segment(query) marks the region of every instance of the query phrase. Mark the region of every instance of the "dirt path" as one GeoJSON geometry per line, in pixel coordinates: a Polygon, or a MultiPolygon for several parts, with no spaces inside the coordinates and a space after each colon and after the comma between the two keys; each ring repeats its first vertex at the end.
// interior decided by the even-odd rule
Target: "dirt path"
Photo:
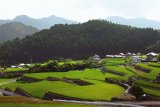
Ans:
{"type": "Polygon", "coordinates": [[[135,104],[130,103],[126,103],[125,101],[125,103],[117,102],[109,102],[95,101],[83,101],[69,100],[63,100],[53,99],[53,101],[60,102],[74,103],[87,104],[94,105],[102,107],[104,106],[105,107],[111,106],[112,107],[122,107],[120,106],[125,107],[146,107],[144,106],[140,106],[135,103],[135,104]]]}

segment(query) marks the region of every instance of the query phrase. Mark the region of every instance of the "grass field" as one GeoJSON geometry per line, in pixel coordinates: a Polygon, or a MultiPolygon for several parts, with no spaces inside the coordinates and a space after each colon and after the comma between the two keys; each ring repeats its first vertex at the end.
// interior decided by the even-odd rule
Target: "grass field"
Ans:
{"type": "Polygon", "coordinates": [[[160,64],[159,63],[151,62],[147,64],[150,65],[148,66],[160,68],[160,64]]]}
{"type": "Polygon", "coordinates": [[[124,80],[128,80],[128,76],[121,76],[110,73],[107,73],[105,74],[107,78],[117,81],[124,80]]]}
{"type": "MultiPolygon", "coordinates": [[[[50,72],[36,73],[32,73],[24,74],[24,76],[36,78],[40,79],[44,79],[42,81],[33,83],[17,82],[19,81],[1,85],[2,88],[8,87],[12,89],[13,91],[17,87],[24,89],[24,90],[32,95],[37,98],[42,98],[45,93],[47,92],[51,92],[62,95],[86,100],[99,101],[110,101],[112,97],[114,97],[118,96],[126,90],[120,86],[113,84],[112,84],[105,82],[105,78],[109,78],[116,81],[124,80],[128,80],[129,77],[133,77],[138,79],[138,77],[143,77],[139,79],[144,79],[147,81],[141,80],[136,80],[133,85],[137,85],[141,87],[142,87],[145,93],[160,97],[160,84],[156,83],[154,83],[148,82],[155,79],[157,75],[159,75],[160,71],[159,64],[157,63],[141,63],[135,64],[141,67],[146,69],[150,69],[151,71],[152,72],[148,73],[135,69],[134,66],[124,66],[123,64],[127,63],[129,62],[125,62],[126,58],[107,58],[102,61],[102,64],[107,68],[116,72],[122,73],[126,75],[125,76],[121,76],[107,72],[108,73],[104,73],[99,69],[94,68],[92,69],[86,69],[81,71],[75,70],[70,71],[66,72],[50,72]],[[79,79],[92,83],[92,85],[82,86],[80,86],[76,84],[69,83],[62,81],[50,81],[44,80],[48,77],[52,77],[61,78],[66,77],[70,78],[79,79]]],[[[30,104],[30,105],[23,104],[19,105],[15,104],[14,103],[15,107],[19,106],[26,107],[34,107],[38,106],[39,107],[43,106],[48,107],[52,107],[52,105],[48,105],[43,104],[41,105],[33,104],[35,105],[30,104]]],[[[26,68],[8,68],[7,67],[6,72],[18,72],[23,71],[28,69],[26,68]]],[[[10,107],[11,103],[7,104],[1,103],[0,107],[2,106],[6,107],[10,107]]],[[[78,61],[71,61],[68,63],[80,63],[84,61],[80,60],[78,61]]],[[[10,80],[8,79],[0,79],[0,83],[6,82],[10,80]]],[[[65,63],[60,61],[59,65],[63,65],[65,63]]],[[[71,104],[67,105],[70,107],[75,106],[75,105],[70,105],[71,104]]],[[[66,105],[61,105],[62,107],[66,107],[66,105]]],[[[59,103],[58,105],[54,105],[54,106],[59,107],[59,103]]],[[[76,105],[77,106],[75,107],[80,106],[82,105],[76,105]]],[[[45,63],[41,65],[45,65],[45,63]]],[[[90,105],[86,105],[84,106],[88,106],[90,105]]]]}
{"type": "Polygon", "coordinates": [[[75,70],[77,71],[62,72],[51,72],[43,73],[39,73],[25,74],[24,76],[32,77],[40,79],[44,79],[48,77],[54,77],[61,78],[65,76],[65,77],[72,78],[77,78],[82,79],[86,78],[90,79],[103,80],[104,80],[106,76],[98,69],[86,69],[82,71],[75,70]]]}
{"type": "Polygon", "coordinates": [[[44,79],[50,76],[51,77],[56,77],[61,78],[65,76],[65,77],[72,78],[87,79],[99,80],[104,81],[106,77],[109,78],[116,80],[126,80],[129,78],[126,76],[121,76],[110,73],[106,73],[104,74],[98,69],[86,69],[83,71],[77,71],[61,72],[55,72],[43,73],[39,73],[25,74],[24,76],[32,77],[40,79],[44,79]]]}
{"type": "Polygon", "coordinates": [[[134,85],[140,86],[143,90],[145,94],[146,93],[154,96],[160,97],[160,84],[156,83],[153,83],[142,80],[138,80],[134,82],[134,85]]]}
{"type": "Polygon", "coordinates": [[[151,95],[155,96],[160,97],[160,90],[155,90],[148,88],[142,87],[144,92],[151,95]]]}
{"type": "Polygon", "coordinates": [[[131,71],[136,73],[138,76],[149,79],[153,80],[155,77],[151,75],[149,74],[151,73],[146,73],[142,71],[135,69],[134,66],[127,66],[126,65],[127,69],[131,70],[131,71]]]}
{"type": "Polygon", "coordinates": [[[28,68],[8,68],[4,69],[4,72],[19,72],[28,70],[28,68]]]}
{"type": "Polygon", "coordinates": [[[102,62],[104,65],[104,66],[117,65],[122,65],[127,63],[126,60],[126,58],[106,58],[102,60],[102,62]]]}
{"type": "Polygon", "coordinates": [[[42,98],[42,97],[46,91],[47,93],[48,91],[63,95],[67,96],[72,97],[89,100],[103,100],[108,101],[113,97],[117,96],[125,91],[124,90],[122,87],[121,87],[117,85],[111,84],[104,82],[103,82],[107,74],[105,76],[100,70],[92,69],[87,69],[84,71],[79,71],[61,72],[43,73],[26,74],[25,76],[28,76],[43,79],[49,76],[51,76],[61,78],[65,76],[65,77],[74,78],[79,78],[86,81],[93,83],[93,85],[83,86],[79,86],[75,84],[65,83],[67,82],[55,81],[56,82],[45,81],[45,80],[40,82],[34,83],[22,83],[18,82],[2,85],[3,89],[5,87],[9,87],[14,90],[17,86],[23,89],[31,94],[35,97],[42,98]]]}
{"type": "Polygon", "coordinates": [[[156,83],[153,83],[142,80],[138,80],[133,83],[135,84],[148,87],[160,89],[160,84],[156,83]]]}
{"type": "Polygon", "coordinates": [[[137,64],[143,67],[151,70],[150,74],[149,72],[150,76],[151,77],[153,78],[151,79],[155,79],[157,75],[159,75],[160,73],[160,69],[156,67],[152,67],[147,64],[149,63],[140,63],[142,64],[137,64]]]}
{"type": "Polygon", "coordinates": [[[123,66],[107,66],[105,67],[111,70],[123,73],[129,76],[134,76],[136,74],[128,70],[123,66]]]}
{"type": "Polygon", "coordinates": [[[10,79],[0,78],[0,84],[6,82],[10,81],[10,79]]]}

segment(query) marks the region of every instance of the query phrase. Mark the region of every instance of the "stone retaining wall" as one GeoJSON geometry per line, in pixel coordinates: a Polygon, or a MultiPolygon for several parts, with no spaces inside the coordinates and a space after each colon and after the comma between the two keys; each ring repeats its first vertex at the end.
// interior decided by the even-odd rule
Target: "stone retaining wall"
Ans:
{"type": "Polygon", "coordinates": [[[28,97],[33,98],[33,96],[27,92],[22,89],[18,87],[15,89],[15,93],[20,95],[28,97]]]}
{"type": "Polygon", "coordinates": [[[53,99],[57,99],[66,100],[81,100],[81,99],[70,97],[58,94],[52,93],[53,92],[49,92],[45,93],[45,95],[43,96],[43,100],[52,100],[53,102],[53,99]]]}
{"type": "Polygon", "coordinates": [[[151,69],[142,68],[142,67],[134,65],[136,66],[134,68],[141,71],[148,73],[152,72],[151,71],[151,69]]]}

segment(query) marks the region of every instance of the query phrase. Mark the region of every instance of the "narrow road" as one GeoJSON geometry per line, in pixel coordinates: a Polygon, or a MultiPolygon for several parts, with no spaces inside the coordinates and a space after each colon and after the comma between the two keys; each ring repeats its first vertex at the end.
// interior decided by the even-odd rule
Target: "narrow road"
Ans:
{"type": "Polygon", "coordinates": [[[53,101],[62,102],[74,103],[87,104],[96,105],[102,107],[104,106],[105,107],[109,106],[114,107],[122,107],[120,106],[125,107],[149,107],[147,106],[156,107],[160,107],[160,101],[124,101],[110,102],[96,101],[83,101],[69,100],[65,100],[53,99],[53,101]]]}
{"type": "Polygon", "coordinates": [[[116,102],[109,102],[95,101],[83,101],[69,100],[65,100],[53,99],[53,101],[60,102],[74,103],[87,104],[101,106],[112,106],[117,107],[121,106],[126,107],[144,107],[146,106],[141,106],[136,104],[135,102],[135,104],[124,102],[126,103],[116,102]]]}

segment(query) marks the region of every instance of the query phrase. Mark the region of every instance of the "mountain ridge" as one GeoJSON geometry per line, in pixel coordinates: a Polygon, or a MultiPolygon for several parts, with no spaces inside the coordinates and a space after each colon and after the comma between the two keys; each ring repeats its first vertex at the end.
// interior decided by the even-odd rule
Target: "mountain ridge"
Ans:
{"type": "Polygon", "coordinates": [[[133,27],[144,28],[149,28],[160,29],[160,21],[150,19],[142,18],[144,17],[134,18],[126,18],[118,16],[110,16],[112,17],[107,17],[106,20],[111,21],[113,23],[121,24],[124,25],[128,25],[133,27]]]}
{"type": "Polygon", "coordinates": [[[26,15],[18,15],[20,16],[16,16],[14,19],[8,20],[9,19],[5,20],[0,20],[0,25],[12,22],[20,22],[28,26],[32,26],[40,30],[44,29],[48,29],[52,26],[56,24],[73,24],[78,23],[80,22],[69,20],[64,18],[58,17],[54,15],[48,16],[50,17],[38,18],[39,19],[32,18],[26,15]]]}
{"type": "Polygon", "coordinates": [[[115,54],[123,52],[123,53],[132,52],[136,53],[140,52],[144,53],[148,52],[147,47],[151,45],[149,44],[153,44],[158,40],[160,40],[160,32],[151,28],[136,28],[134,27],[117,24],[112,23],[104,20],[90,20],[90,21],[83,23],[68,25],[69,24],[62,25],[64,24],[58,24],[53,26],[49,29],[41,30],[42,31],[36,33],[31,36],[26,37],[21,40],[16,39],[10,42],[5,43],[0,45],[0,59],[4,60],[13,61],[11,60],[17,61],[17,63],[22,61],[24,62],[28,62],[32,59],[33,61],[37,61],[37,62],[55,58],[88,58],[93,55],[97,54],[103,57],[107,54],[115,54]]]}
{"type": "Polygon", "coordinates": [[[19,38],[21,39],[28,35],[31,35],[39,31],[38,30],[38,29],[35,28],[31,26],[27,26],[19,22],[8,22],[10,23],[0,25],[0,42],[2,42],[15,39],[15,38],[19,38]]]}

